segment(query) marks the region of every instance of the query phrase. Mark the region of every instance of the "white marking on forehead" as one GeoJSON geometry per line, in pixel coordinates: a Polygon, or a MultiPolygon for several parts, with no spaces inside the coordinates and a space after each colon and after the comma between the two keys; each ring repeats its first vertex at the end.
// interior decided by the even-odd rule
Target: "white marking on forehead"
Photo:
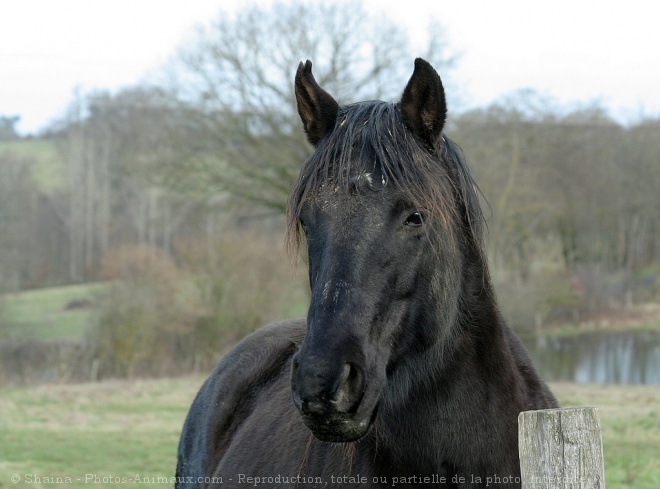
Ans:
{"type": "Polygon", "coordinates": [[[331,282],[329,281],[325,283],[322,292],[322,300],[327,300],[327,296],[328,297],[331,285],[331,282]]]}
{"type": "MultiPolygon", "coordinates": [[[[333,303],[336,304],[338,303],[343,289],[347,289],[348,283],[340,279],[334,286],[334,292],[332,298],[333,303]]],[[[324,284],[322,292],[322,300],[326,300],[329,298],[330,292],[333,286],[333,282],[329,281],[324,284]]]]}
{"type": "Polygon", "coordinates": [[[336,305],[339,302],[340,296],[342,289],[346,289],[348,285],[348,283],[342,280],[338,281],[335,288],[335,292],[333,297],[333,301],[336,305]]]}

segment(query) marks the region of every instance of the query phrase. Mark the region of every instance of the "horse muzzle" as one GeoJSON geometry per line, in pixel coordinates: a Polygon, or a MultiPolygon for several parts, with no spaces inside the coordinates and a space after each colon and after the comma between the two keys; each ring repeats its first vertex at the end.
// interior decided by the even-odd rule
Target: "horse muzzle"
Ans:
{"type": "Polygon", "coordinates": [[[331,442],[348,442],[360,439],[367,433],[375,414],[376,409],[363,402],[365,397],[366,380],[363,367],[353,363],[311,356],[302,356],[300,352],[293,358],[292,371],[292,388],[293,400],[305,424],[319,440],[331,442]]]}

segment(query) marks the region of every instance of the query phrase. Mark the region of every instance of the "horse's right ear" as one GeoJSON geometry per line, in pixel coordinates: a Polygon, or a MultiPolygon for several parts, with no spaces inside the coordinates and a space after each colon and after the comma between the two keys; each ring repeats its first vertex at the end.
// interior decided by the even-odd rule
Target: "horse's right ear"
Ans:
{"type": "Polygon", "coordinates": [[[414,72],[403,93],[400,104],[401,110],[406,126],[415,134],[424,140],[432,147],[440,136],[446,119],[447,108],[444,90],[440,77],[432,66],[422,58],[416,58],[414,72]]]}
{"type": "Polygon", "coordinates": [[[297,102],[297,109],[303,123],[304,129],[308,139],[312,145],[316,146],[321,139],[334,128],[339,107],[335,99],[318,85],[312,73],[312,63],[308,59],[304,64],[301,62],[297,70],[295,81],[295,94],[297,102]]]}

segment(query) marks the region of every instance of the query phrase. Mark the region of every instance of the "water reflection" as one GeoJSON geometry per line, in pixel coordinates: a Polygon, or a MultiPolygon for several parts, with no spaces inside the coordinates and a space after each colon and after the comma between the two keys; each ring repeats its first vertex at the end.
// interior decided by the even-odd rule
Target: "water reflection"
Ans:
{"type": "Polygon", "coordinates": [[[627,333],[593,333],[570,337],[540,337],[524,341],[535,364],[546,381],[566,381],[582,383],[606,383],[660,385],[660,333],[652,332],[629,332],[627,333]]]}

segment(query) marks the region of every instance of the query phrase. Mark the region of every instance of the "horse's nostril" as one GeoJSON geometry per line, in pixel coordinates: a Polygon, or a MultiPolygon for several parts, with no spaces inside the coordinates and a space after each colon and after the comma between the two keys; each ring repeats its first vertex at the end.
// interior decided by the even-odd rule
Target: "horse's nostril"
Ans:
{"type": "Polygon", "coordinates": [[[361,401],[363,388],[364,377],[361,370],[351,363],[345,363],[342,370],[341,376],[331,402],[337,411],[347,413],[355,410],[361,401]]]}
{"type": "Polygon", "coordinates": [[[365,377],[361,368],[350,362],[342,362],[338,364],[309,357],[306,362],[300,362],[296,356],[292,364],[292,391],[294,404],[303,415],[321,418],[338,414],[352,414],[356,412],[362,400],[364,392],[365,377]]]}

